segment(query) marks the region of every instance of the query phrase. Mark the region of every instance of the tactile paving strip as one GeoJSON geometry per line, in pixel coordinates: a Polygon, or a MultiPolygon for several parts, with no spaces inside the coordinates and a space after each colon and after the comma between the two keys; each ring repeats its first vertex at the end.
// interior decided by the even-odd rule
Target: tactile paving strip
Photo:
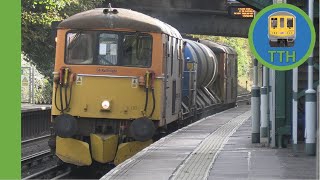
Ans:
{"type": "Polygon", "coordinates": [[[211,168],[213,163],[219,152],[227,141],[230,136],[240,127],[242,123],[250,117],[251,112],[249,111],[231,120],[227,123],[215,131],[204,140],[188,157],[185,161],[176,171],[171,177],[170,179],[180,180],[181,179],[185,180],[192,179],[192,180],[197,179],[207,179],[209,175],[209,171],[211,168]]]}
{"type": "Polygon", "coordinates": [[[177,170],[200,145],[205,140],[213,133],[227,123],[234,119],[239,117],[250,110],[250,106],[240,106],[242,107],[233,108],[225,111],[205,118],[178,130],[154,143],[119,165],[105,175],[100,179],[107,179],[136,180],[147,179],[168,180],[177,170]]]}

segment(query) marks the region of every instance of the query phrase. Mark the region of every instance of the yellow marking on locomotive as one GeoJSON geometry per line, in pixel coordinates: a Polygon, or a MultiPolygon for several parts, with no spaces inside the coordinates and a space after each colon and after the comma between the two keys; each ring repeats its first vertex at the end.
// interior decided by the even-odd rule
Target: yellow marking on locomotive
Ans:
{"type": "Polygon", "coordinates": [[[70,138],[62,138],[58,136],[56,138],[56,154],[63,162],[68,163],[74,164],[80,166],[87,166],[91,165],[92,161],[89,148],[89,144],[82,141],[70,138]]]}
{"type": "Polygon", "coordinates": [[[113,161],[116,154],[118,142],[118,136],[116,135],[106,135],[94,134],[90,134],[91,146],[91,151],[93,159],[101,163],[105,163],[113,161]]]}
{"type": "Polygon", "coordinates": [[[114,160],[114,164],[117,165],[118,165],[123,162],[129,158],[133,156],[140,151],[151,144],[152,144],[152,140],[150,140],[143,142],[135,141],[131,142],[123,143],[119,145],[118,150],[116,156],[114,160]]]}
{"type": "MultiPolygon", "coordinates": [[[[67,113],[74,116],[93,118],[127,119],[138,118],[143,116],[142,113],[145,103],[145,88],[141,86],[137,88],[132,88],[132,78],[106,77],[100,77],[82,76],[82,85],[80,86],[73,84],[70,109],[67,113]],[[112,102],[111,107],[109,111],[103,111],[101,103],[106,100],[112,102]]],[[[160,113],[162,101],[161,99],[163,79],[155,79],[155,94],[156,104],[154,113],[151,119],[156,120],[160,120],[160,113]]],[[[147,112],[147,116],[151,113],[153,105],[152,94],[149,88],[149,94],[147,112]]],[[[52,108],[52,115],[60,115],[60,110],[59,112],[54,105],[52,108]]],[[[58,91],[57,96],[57,104],[60,105],[60,94],[58,91]]]]}
{"type": "Polygon", "coordinates": [[[274,36],[283,37],[295,35],[296,24],[296,20],[294,16],[290,15],[273,15],[269,17],[269,35],[274,36]]]}

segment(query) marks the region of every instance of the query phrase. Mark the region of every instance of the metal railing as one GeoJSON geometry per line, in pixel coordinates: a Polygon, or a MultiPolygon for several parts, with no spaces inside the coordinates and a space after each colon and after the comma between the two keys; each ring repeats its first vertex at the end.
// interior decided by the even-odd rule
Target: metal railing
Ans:
{"type": "Polygon", "coordinates": [[[51,110],[52,109],[47,109],[45,110],[30,111],[22,112],[21,115],[21,139],[24,140],[44,135],[50,133],[51,110]]]}

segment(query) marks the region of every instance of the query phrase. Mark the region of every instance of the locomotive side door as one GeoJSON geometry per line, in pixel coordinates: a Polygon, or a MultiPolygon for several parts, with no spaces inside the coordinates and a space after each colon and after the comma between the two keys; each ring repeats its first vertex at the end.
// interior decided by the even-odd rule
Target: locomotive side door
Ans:
{"type": "Polygon", "coordinates": [[[175,120],[177,120],[179,118],[179,114],[181,111],[181,104],[182,84],[182,64],[183,64],[181,48],[182,48],[182,42],[180,39],[176,38],[174,38],[173,45],[173,51],[172,56],[173,54],[172,63],[172,71],[171,69],[173,81],[172,84],[172,115],[174,119],[175,120]]]}
{"type": "Polygon", "coordinates": [[[169,36],[165,34],[164,33],[162,38],[163,40],[163,55],[164,83],[163,88],[164,93],[163,102],[163,117],[165,121],[162,125],[172,122],[171,115],[170,115],[172,107],[172,85],[171,66],[171,46],[172,38],[169,36]]]}
{"type": "Polygon", "coordinates": [[[164,123],[167,124],[178,119],[179,114],[181,109],[181,85],[182,87],[181,79],[182,69],[180,69],[182,65],[179,59],[179,47],[181,47],[182,43],[180,40],[168,35],[163,35],[163,43],[164,53],[163,57],[164,73],[165,78],[164,79],[164,94],[163,113],[165,121],[164,123]]]}

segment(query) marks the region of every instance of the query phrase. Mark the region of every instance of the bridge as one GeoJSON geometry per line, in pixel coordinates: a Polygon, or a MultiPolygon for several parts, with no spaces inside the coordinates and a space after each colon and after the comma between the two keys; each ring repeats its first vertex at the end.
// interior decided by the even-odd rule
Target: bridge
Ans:
{"type": "MultiPolygon", "coordinates": [[[[117,1],[113,2],[113,7],[122,7],[132,9],[150,15],[170,24],[175,26],[181,33],[209,35],[233,37],[247,37],[250,24],[252,19],[247,18],[243,19],[237,18],[229,14],[228,13],[228,6],[233,5],[240,5],[238,4],[230,4],[226,0],[157,0],[129,0],[125,1],[117,1]]],[[[238,0],[244,5],[258,11],[274,2],[271,0],[238,0]]],[[[295,0],[288,0],[287,3],[294,4],[306,11],[308,6],[307,1],[295,0]]],[[[318,9],[318,0],[315,3],[314,15],[316,19],[319,16],[318,9]]]]}

